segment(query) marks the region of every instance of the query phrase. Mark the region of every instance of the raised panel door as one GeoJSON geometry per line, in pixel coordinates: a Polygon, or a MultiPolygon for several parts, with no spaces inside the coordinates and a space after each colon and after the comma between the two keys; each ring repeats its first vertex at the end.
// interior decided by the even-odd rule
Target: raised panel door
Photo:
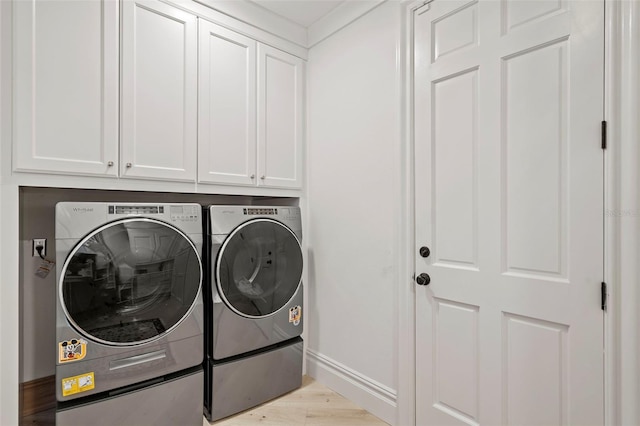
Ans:
{"type": "Polygon", "coordinates": [[[430,284],[416,287],[416,423],[446,425],[583,425],[604,423],[603,313],[600,300],[603,275],[603,154],[600,144],[600,126],[603,115],[604,6],[602,1],[554,1],[507,0],[493,1],[437,1],[421,6],[414,15],[414,77],[416,273],[430,274],[430,284]],[[431,248],[427,258],[417,255],[421,245],[431,248]]]}
{"type": "Polygon", "coordinates": [[[14,2],[13,95],[13,169],[17,171],[32,171],[52,173],[117,176],[118,146],[118,1],[112,0],[74,2],[30,0],[14,2]]]}
{"type": "Polygon", "coordinates": [[[148,0],[127,0],[122,3],[122,43],[121,176],[126,177],[173,180],[178,181],[196,181],[197,131],[197,17],[160,1],[148,0]]]}

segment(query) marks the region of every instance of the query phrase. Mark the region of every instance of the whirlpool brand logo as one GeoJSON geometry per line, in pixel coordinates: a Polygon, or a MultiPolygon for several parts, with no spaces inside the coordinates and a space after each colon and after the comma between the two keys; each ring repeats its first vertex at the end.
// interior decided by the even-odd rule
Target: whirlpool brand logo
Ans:
{"type": "Polygon", "coordinates": [[[76,213],[89,213],[94,211],[94,208],[80,207],[73,208],[73,210],[76,213]]]}

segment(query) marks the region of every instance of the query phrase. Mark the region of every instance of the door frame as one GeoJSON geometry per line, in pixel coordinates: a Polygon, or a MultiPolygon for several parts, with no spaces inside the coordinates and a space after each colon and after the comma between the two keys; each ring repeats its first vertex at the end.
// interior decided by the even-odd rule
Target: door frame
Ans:
{"type": "MultiPolygon", "coordinates": [[[[605,424],[640,424],[640,407],[636,406],[640,396],[640,351],[640,291],[636,288],[640,280],[640,268],[637,264],[640,254],[640,180],[640,149],[637,145],[640,135],[640,80],[640,3],[629,1],[605,0],[605,59],[604,115],[607,122],[608,146],[604,153],[604,203],[605,209],[604,244],[604,279],[608,286],[608,303],[604,318],[604,372],[605,424]]],[[[399,267],[398,330],[398,393],[397,424],[415,425],[416,400],[415,309],[414,257],[415,237],[414,191],[413,76],[413,13],[427,4],[431,0],[401,0],[404,10],[398,63],[400,84],[405,98],[401,100],[403,121],[402,147],[403,173],[400,177],[402,184],[402,210],[400,243],[402,263],[399,267]]]]}
{"type": "Polygon", "coordinates": [[[640,269],[637,265],[637,260],[640,256],[640,196],[637,189],[640,183],[640,151],[636,143],[640,137],[640,127],[637,123],[640,116],[640,85],[638,79],[640,72],[640,4],[632,1],[605,1],[605,118],[608,122],[608,145],[605,155],[605,278],[608,285],[609,301],[605,324],[605,419],[610,424],[640,424],[640,409],[637,405],[640,395],[640,334],[637,330],[640,322],[640,292],[636,288],[640,280],[640,269]]]}

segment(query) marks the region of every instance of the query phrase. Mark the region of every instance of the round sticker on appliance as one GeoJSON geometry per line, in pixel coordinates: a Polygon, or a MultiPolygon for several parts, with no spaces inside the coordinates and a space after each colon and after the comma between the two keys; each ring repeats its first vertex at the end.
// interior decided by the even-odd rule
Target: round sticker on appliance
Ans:
{"type": "Polygon", "coordinates": [[[293,323],[294,326],[298,326],[300,323],[302,310],[301,306],[297,305],[289,309],[289,323],[293,323]]]}

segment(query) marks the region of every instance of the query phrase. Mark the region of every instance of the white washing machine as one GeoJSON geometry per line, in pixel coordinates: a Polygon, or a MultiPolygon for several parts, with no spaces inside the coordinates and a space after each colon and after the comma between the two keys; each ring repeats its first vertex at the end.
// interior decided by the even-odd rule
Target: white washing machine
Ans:
{"type": "Polygon", "coordinates": [[[61,202],[56,205],[56,263],[58,286],[56,337],[56,389],[57,399],[56,424],[61,425],[202,425],[202,398],[204,377],[202,363],[204,356],[203,341],[202,262],[202,210],[200,204],[100,203],[61,202]]]}
{"type": "Polygon", "coordinates": [[[205,296],[205,336],[207,357],[205,369],[205,413],[208,419],[213,421],[241,411],[300,387],[302,378],[303,345],[302,340],[303,291],[302,284],[303,258],[301,246],[302,228],[299,207],[271,206],[210,206],[207,210],[207,233],[211,243],[206,257],[210,260],[205,296]]]}

